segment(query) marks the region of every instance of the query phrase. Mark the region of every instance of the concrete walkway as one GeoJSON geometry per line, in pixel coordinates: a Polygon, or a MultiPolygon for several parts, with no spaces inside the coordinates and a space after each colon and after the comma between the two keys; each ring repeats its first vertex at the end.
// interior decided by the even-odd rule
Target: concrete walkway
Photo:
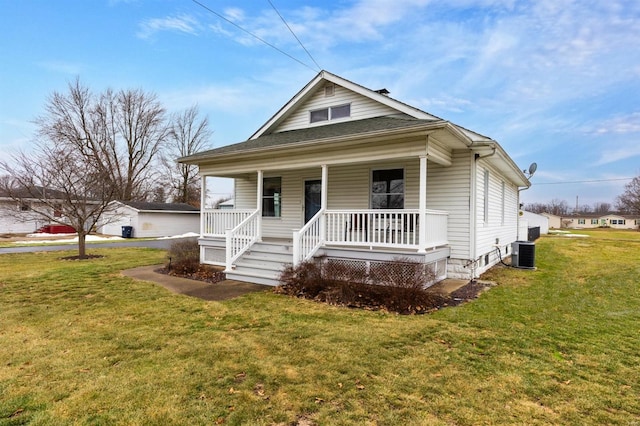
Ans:
{"type": "Polygon", "coordinates": [[[156,270],[163,268],[163,265],[150,265],[122,271],[123,275],[140,280],[150,281],[162,286],[172,292],[211,301],[219,301],[231,299],[252,292],[265,291],[273,289],[271,286],[261,285],[233,280],[226,280],[213,284],[203,282],[179,277],[172,276],[156,272],[156,270]]]}

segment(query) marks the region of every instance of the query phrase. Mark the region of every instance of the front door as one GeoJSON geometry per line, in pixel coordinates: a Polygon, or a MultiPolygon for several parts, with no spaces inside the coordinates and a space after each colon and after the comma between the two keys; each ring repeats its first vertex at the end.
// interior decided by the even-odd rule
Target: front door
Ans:
{"type": "Polygon", "coordinates": [[[321,186],[322,188],[321,180],[305,180],[304,197],[304,201],[305,223],[306,223],[320,210],[321,206],[321,186]]]}

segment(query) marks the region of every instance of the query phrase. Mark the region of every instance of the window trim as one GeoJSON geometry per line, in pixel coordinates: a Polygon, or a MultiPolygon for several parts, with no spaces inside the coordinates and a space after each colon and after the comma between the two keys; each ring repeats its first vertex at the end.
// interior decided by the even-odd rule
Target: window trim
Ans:
{"type": "Polygon", "coordinates": [[[506,186],[505,181],[501,181],[501,225],[505,225],[505,217],[506,197],[506,186]]]}
{"type": "Polygon", "coordinates": [[[489,174],[489,170],[484,168],[483,178],[484,182],[483,183],[483,221],[485,225],[489,223],[489,185],[490,181],[489,174]]]}

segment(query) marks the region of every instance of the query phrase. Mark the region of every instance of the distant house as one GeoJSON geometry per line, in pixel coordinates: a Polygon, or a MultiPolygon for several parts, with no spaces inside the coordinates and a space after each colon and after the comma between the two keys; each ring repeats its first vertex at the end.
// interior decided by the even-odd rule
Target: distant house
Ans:
{"type": "Polygon", "coordinates": [[[97,231],[106,235],[122,235],[122,226],[129,226],[133,228],[132,236],[137,238],[158,237],[180,235],[191,232],[198,233],[200,228],[200,210],[188,204],[180,203],[127,202],[113,201],[109,211],[103,214],[97,231]]]}
{"type": "Polygon", "coordinates": [[[323,70],[246,141],[178,159],[183,163],[198,165],[203,184],[202,194],[207,194],[206,177],[234,178],[234,209],[207,209],[202,202],[201,262],[226,266],[227,278],[274,285],[284,265],[315,259],[366,269],[381,268],[398,258],[408,258],[432,267],[438,278],[453,277],[472,279],[499,262],[499,252],[508,256],[511,243],[517,239],[519,190],[530,186],[529,180],[498,143],[492,139],[389,97],[387,90],[372,90],[323,70]]]}
{"type": "Polygon", "coordinates": [[[546,213],[541,214],[549,218],[549,223],[550,227],[558,229],[562,228],[581,229],[595,228],[604,227],[618,229],[638,229],[640,226],[640,216],[614,213],[598,214],[575,214],[559,216],[546,213]]]}
{"type": "Polygon", "coordinates": [[[218,205],[218,209],[233,209],[234,207],[234,200],[232,197],[231,199],[221,202],[218,205]]]}
{"type": "Polygon", "coordinates": [[[41,187],[34,187],[32,193],[22,193],[13,194],[12,198],[8,193],[0,192],[0,233],[4,234],[9,233],[32,233],[44,226],[53,223],[41,215],[34,212],[34,209],[46,211],[53,217],[59,218],[64,222],[61,211],[56,211],[53,207],[49,207],[37,198],[46,194],[46,198],[54,201],[64,199],[66,195],[62,192],[41,187]]]}
{"type": "Polygon", "coordinates": [[[554,229],[560,229],[562,226],[562,217],[560,216],[549,213],[541,213],[541,215],[547,217],[548,219],[548,224],[549,228],[554,229]]]}

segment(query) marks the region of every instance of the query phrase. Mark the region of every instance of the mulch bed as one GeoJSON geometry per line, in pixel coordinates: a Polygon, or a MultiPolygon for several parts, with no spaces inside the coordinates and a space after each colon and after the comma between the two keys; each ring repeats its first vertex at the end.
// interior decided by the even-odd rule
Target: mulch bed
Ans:
{"type": "Polygon", "coordinates": [[[79,255],[73,255],[75,256],[70,256],[62,257],[61,260],[85,260],[102,258],[105,256],[101,255],[86,255],[83,257],[77,256],[79,255]]]}
{"type": "Polygon", "coordinates": [[[455,306],[476,298],[484,291],[493,286],[494,284],[486,282],[473,280],[464,286],[456,290],[449,294],[449,300],[450,298],[449,306],[455,306]]]}
{"type": "Polygon", "coordinates": [[[472,281],[448,295],[444,295],[426,290],[396,288],[380,285],[333,283],[325,287],[302,287],[282,285],[275,289],[276,293],[285,294],[293,297],[302,298],[337,306],[369,310],[385,310],[402,314],[426,314],[447,307],[457,306],[476,298],[493,284],[484,282],[472,281]]]}
{"type": "MultiPolygon", "coordinates": [[[[295,297],[304,298],[327,304],[367,310],[389,310],[404,314],[424,314],[435,311],[448,306],[457,306],[476,298],[493,284],[480,281],[471,281],[448,295],[442,295],[426,291],[411,295],[414,303],[402,306],[399,300],[391,300],[391,306],[385,306],[380,300],[390,301],[389,297],[378,293],[389,291],[388,287],[362,284],[357,284],[350,286],[340,286],[336,288],[328,288],[315,292],[309,292],[291,289],[287,289],[287,286],[279,286],[274,289],[276,293],[285,294],[295,297]]],[[[167,270],[167,268],[159,268],[156,272],[170,275],[214,284],[226,279],[223,269],[207,265],[200,265],[197,271],[189,273],[185,273],[178,270],[167,270]]]]}
{"type": "Polygon", "coordinates": [[[200,265],[195,272],[186,272],[174,269],[170,270],[166,268],[159,268],[156,272],[173,276],[196,280],[213,284],[226,280],[226,276],[221,268],[219,268],[207,265],[200,265]]]}

